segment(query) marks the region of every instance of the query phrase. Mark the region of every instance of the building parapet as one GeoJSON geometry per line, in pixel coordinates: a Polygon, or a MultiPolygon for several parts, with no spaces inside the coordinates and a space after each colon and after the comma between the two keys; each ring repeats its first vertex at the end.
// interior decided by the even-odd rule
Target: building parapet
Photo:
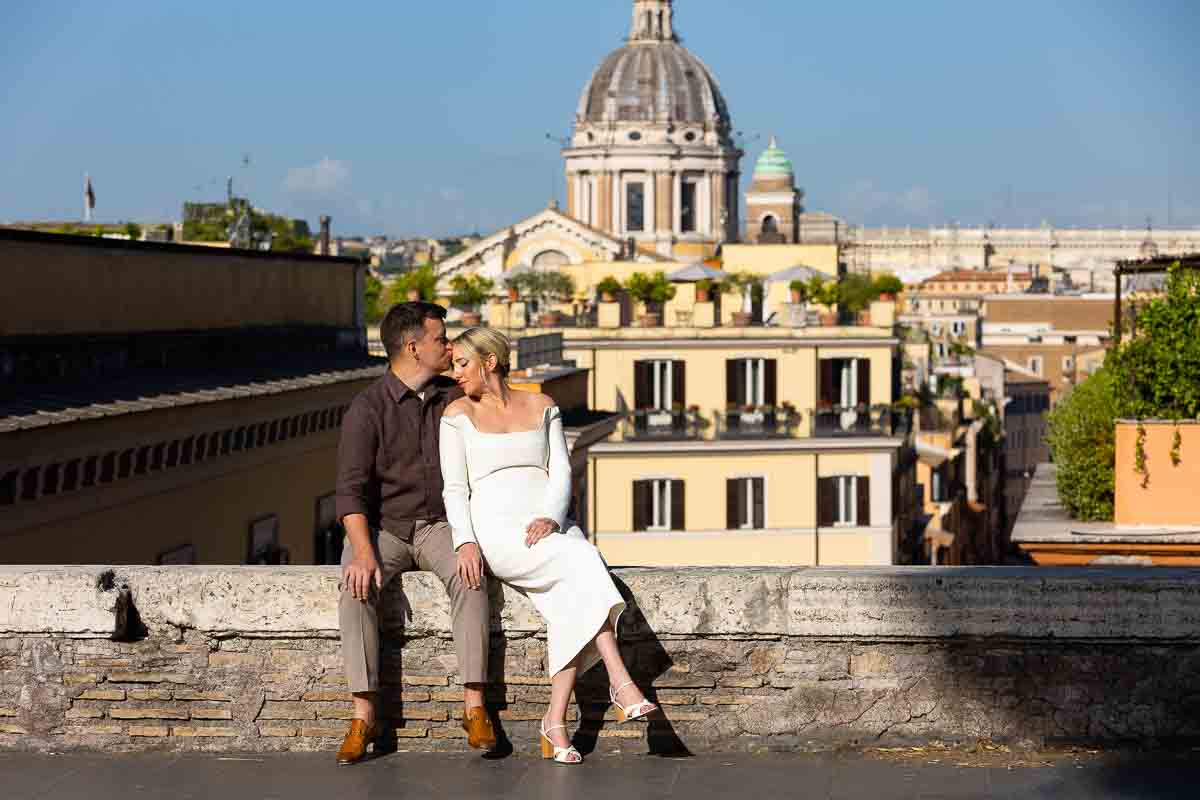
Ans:
{"type": "MultiPolygon", "coordinates": [[[[636,678],[664,708],[662,717],[627,737],[613,735],[600,670],[585,676],[578,690],[581,734],[594,734],[601,750],[673,752],[771,747],[787,749],[868,742],[1160,738],[1197,736],[1200,663],[1200,575],[1186,570],[973,568],[617,569],[613,575],[630,605],[620,627],[636,678]],[[1137,691],[1112,691],[1127,683],[1137,691]]],[[[0,750],[333,750],[351,709],[337,642],[337,568],[163,567],[0,567],[0,750]]],[[[446,594],[433,575],[408,573],[385,592],[384,711],[404,749],[462,749],[455,718],[460,704],[446,594]]],[[[493,650],[491,704],[516,747],[532,746],[548,692],[543,624],[528,599],[493,585],[493,650]]]]}

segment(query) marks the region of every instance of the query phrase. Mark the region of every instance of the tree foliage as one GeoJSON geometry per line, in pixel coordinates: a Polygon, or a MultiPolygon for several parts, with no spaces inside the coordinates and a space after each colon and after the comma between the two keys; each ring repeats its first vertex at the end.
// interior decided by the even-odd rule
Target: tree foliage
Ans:
{"type": "Polygon", "coordinates": [[[478,275],[457,275],[452,278],[450,283],[452,291],[451,302],[454,306],[476,309],[490,296],[495,286],[494,281],[484,276],[478,275]]]}
{"type": "Polygon", "coordinates": [[[366,321],[373,324],[381,321],[384,315],[384,311],[381,307],[381,301],[383,294],[383,284],[379,279],[368,273],[364,286],[364,308],[366,321]]]}
{"type": "Polygon", "coordinates": [[[1060,501],[1073,518],[1089,521],[1111,520],[1113,515],[1114,491],[1114,442],[1117,405],[1113,371],[1106,365],[1072,390],[1049,415],[1047,440],[1057,467],[1057,490],[1060,501]]]}
{"type": "Polygon", "coordinates": [[[668,281],[663,271],[657,271],[649,275],[641,272],[634,272],[627,280],[625,286],[630,296],[636,301],[651,304],[662,304],[668,302],[675,297],[676,287],[668,281]]]}
{"type": "Polygon", "coordinates": [[[1108,353],[1106,363],[1117,377],[1115,384],[1117,411],[1121,418],[1178,420],[1200,418],[1200,271],[1185,269],[1178,262],[1169,269],[1164,296],[1152,299],[1138,314],[1136,334],[1108,353]]]}
{"type": "Polygon", "coordinates": [[[410,291],[415,291],[421,301],[432,302],[436,299],[438,279],[435,268],[431,265],[426,265],[405,273],[393,281],[387,293],[389,306],[408,301],[408,295],[410,291]]]}

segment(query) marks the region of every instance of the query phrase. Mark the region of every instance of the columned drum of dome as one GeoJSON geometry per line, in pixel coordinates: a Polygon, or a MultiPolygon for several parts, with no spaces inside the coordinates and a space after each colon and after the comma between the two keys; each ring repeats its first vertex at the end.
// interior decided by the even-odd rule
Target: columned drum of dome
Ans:
{"type": "Polygon", "coordinates": [[[702,61],[678,42],[671,0],[634,0],[630,33],[626,43],[603,60],[581,92],[570,146],[565,149],[568,214],[619,239],[634,239],[639,248],[668,256],[699,254],[737,236],[740,151],[731,139],[732,123],[727,105],[716,78],[702,61]]]}

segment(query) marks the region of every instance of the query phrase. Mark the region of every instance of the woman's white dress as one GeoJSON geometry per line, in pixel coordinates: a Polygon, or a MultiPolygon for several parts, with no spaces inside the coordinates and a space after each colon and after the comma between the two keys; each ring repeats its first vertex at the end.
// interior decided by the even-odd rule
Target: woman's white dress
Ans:
{"type": "Polygon", "coordinates": [[[607,619],[615,630],[625,605],[599,552],[567,518],[571,494],[571,470],[560,410],[555,406],[545,410],[540,426],[532,430],[499,434],[479,432],[466,415],[443,416],[440,431],[440,453],[446,511],[456,550],[465,543],[477,541],[491,574],[527,595],[547,622],[549,674],[553,676],[581,654],[577,667],[581,674],[601,659],[592,641],[607,619]],[[530,548],[525,543],[527,525],[536,518],[548,518],[558,523],[561,532],[546,537],[530,548]]]}

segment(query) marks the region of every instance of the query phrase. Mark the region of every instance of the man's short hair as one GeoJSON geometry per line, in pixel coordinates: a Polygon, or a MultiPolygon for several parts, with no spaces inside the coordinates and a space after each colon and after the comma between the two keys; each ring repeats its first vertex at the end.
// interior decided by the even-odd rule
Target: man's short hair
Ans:
{"type": "Polygon", "coordinates": [[[418,340],[425,335],[424,323],[427,319],[444,320],[447,314],[446,309],[439,305],[426,302],[405,302],[393,306],[388,312],[381,325],[380,336],[389,359],[393,359],[400,355],[407,340],[418,340]]]}

